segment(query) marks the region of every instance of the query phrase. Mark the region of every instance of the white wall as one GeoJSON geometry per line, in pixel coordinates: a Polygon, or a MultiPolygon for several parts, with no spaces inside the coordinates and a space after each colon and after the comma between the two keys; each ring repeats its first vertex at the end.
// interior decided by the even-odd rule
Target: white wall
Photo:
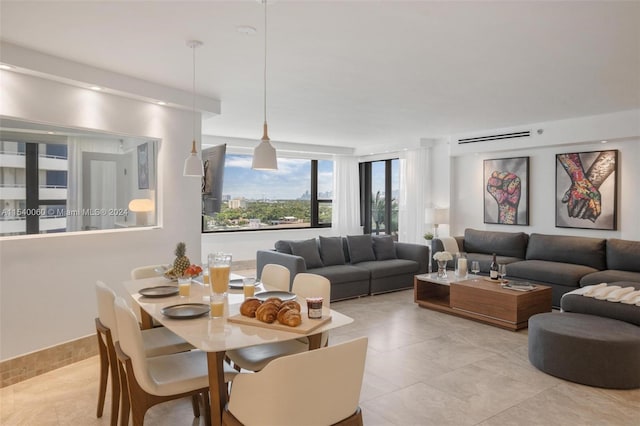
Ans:
{"type": "Polygon", "coordinates": [[[95,333],[94,319],[96,315],[94,283],[99,279],[115,286],[128,279],[131,268],[146,264],[165,263],[172,260],[175,243],[185,240],[189,256],[196,260],[200,259],[200,179],[182,177],[182,168],[192,140],[192,116],[189,112],[123,98],[11,72],[2,71],[0,75],[0,114],[28,120],[64,126],[87,128],[126,135],[144,136],[161,140],[158,163],[160,228],[89,232],[36,236],[0,238],[0,360],[4,360],[95,333]]]}
{"type": "Polygon", "coordinates": [[[532,128],[544,128],[545,138],[540,137],[527,144],[518,140],[518,149],[509,150],[506,142],[476,144],[477,153],[470,153],[470,147],[465,147],[466,151],[452,158],[452,182],[451,189],[452,235],[462,235],[465,228],[513,232],[542,233],[640,240],[640,223],[638,219],[640,208],[640,192],[637,186],[640,181],[640,131],[636,113],[626,113],[589,118],[537,124],[532,128]],[[592,230],[555,227],[555,155],[561,153],[619,149],[618,212],[618,229],[614,231],[592,230]],[[529,226],[492,225],[483,223],[483,159],[505,158],[530,156],[529,173],[529,226]],[[610,141],[602,145],[602,139],[610,141]],[[493,151],[498,146],[503,149],[493,151]],[[585,133],[584,128],[591,130],[585,133]]]}

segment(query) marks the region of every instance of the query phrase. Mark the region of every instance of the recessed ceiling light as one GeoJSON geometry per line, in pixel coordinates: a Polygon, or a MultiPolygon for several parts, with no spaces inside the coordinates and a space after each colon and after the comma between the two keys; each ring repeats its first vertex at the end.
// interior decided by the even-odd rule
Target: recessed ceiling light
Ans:
{"type": "Polygon", "coordinates": [[[49,131],[46,133],[53,135],[51,134],[55,134],[55,132],[49,131]]]}
{"type": "Polygon", "coordinates": [[[237,26],[236,28],[238,32],[239,32],[246,35],[251,36],[256,34],[256,28],[249,26],[237,26]]]}
{"type": "Polygon", "coordinates": [[[608,143],[608,141],[606,140],[602,140],[601,143],[604,144],[608,143]]]}
{"type": "Polygon", "coordinates": [[[0,69],[9,70],[13,69],[13,67],[9,66],[10,65],[0,64],[0,69]]]}
{"type": "Polygon", "coordinates": [[[90,89],[98,91],[104,90],[101,87],[97,86],[91,86],[90,89]]]}
{"type": "Polygon", "coordinates": [[[157,101],[156,103],[159,105],[166,105],[167,103],[163,101],[157,101]]]}

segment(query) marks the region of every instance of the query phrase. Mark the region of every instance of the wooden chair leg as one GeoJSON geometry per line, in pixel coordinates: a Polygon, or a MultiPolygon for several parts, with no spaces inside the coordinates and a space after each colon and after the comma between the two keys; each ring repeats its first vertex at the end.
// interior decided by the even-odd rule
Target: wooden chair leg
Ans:
{"type": "Polygon", "coordinates": [[[109,358],[109,362],[111,373],[111,394],[112,398],[111,409],[111,417],[110,426],[117,426],[119,414],[120,401],[121,387],[122,387],[120,377],[118,362],[110,331],[107,334],[107,346],[109,358]]]}
{"type": "Polygon", "coordinates": [[[209,393],[210,392],[206,391],[202,393],[203,404],[205,413],[205,425],[207,426],[211,426],[211,412],[209,396],[209,393]]]}
{"type": "Polygon", "coordinates": [[[129,426],[129,419],[131,407],[130,403],[128,379],[126,375],[125,369],[123,364],[119,360],[118,364],[118,368],[121,387],[121,393],[120,416],[120,426],[129,426]]]}
{"type": "Polygon", "coordinates": [[[199,399],[200,401],[199,395],[195,394],[193,395],[192,396],[192,404],[194,416],[195,417],[197,418],[200,417],[199,399]]]}
{"type": "MultiPolygon", "coordinates": [[[[99,353],[100,368],[99,391],[97,406],[96,417],[101,418],[103,414],[103,410],[106,394],[106,390],[108,377],[109,363],[106,346],[101,335],[100,331],[97,330],[96,333],[98,341],[99,353]]],[[[95,322],[98,322],[97,318],[95,322]]]]}

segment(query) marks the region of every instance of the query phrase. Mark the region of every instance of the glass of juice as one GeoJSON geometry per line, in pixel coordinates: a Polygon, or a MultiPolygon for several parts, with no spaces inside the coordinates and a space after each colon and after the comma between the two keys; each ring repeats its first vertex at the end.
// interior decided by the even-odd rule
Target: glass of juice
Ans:
{"type": "Polygon", "coordinates": [[[208,256],[208,264],[210,285],[212,294],[227,294],[229,287],[229,279],[232,255],[228,253],[215,253],[208,256]]]}
{"type": "Polygon", "coordinates": [[[224,312],[226,295],[217,293],[212,293],[210,297],[210,318],[221,318],[224,316],[224,312]]]}
{"type": "Polygon", "coordinates": [[[253,297],[255,292],[255,278],[253,277],[246,277],[244,278],[243,279],[243,290],[245,299],[248,298],[253,297]]]}
{"type": "Polygon", "coordinates": [[[178,277],[178,282],[179,296],[184,297],[189,297],[190,293],[191,282],[191,278],[189,277],[180,277],[179,279],[178,277]]]}

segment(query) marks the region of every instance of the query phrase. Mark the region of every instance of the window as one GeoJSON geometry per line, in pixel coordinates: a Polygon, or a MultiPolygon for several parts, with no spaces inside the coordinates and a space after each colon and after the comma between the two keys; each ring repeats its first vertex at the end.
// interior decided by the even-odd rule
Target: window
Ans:
{"type": "MultiPolygon", "coordinates": [[[[295,158],[278,158],[278,171],[259,171],[251,169],[252,156],[248,155],[228,154],[224,158],[222,178],[212,181],[213,186],[222,185],[222,189],[214,188],[203,193],[203,209],[203,232],[237,231],[250,230],[283,229],[331,226],[331,216],[333,181],[333,162],[326,160],[314,160],[295,158]],[[222,202],[218,205],[209,202],[210,194],[221,194],[222,202]],[[213,211],[207,209],[211,206],[216,206],[213,211]]],[[[211,176],[221,176],[213,170],[211,176]]]]}
{"type": "Polygon", "coordinates": [[[136,224],[155,225],[155,212],[129,212],[129,203],[134,199],[146,199],[155,206],[155,188],[156,142],[132,138],[122,139],[118,137],[90,131],[65,129],[10,119],[2,117],[0,124],[0,236],[53,233],[136,226],[136,224]],[[146,146],[149,156],[144,172],[150,177],[144,186],[139,185],[138,176],[140,162],[137,155],[139,146],[146,146]]]}
{"type": "Polygon", "coordinates": [[[399,171],[399,163],[397,159],[360,163],[361,222],[365,233],[378,234],[386,234],[397,238],[398,224],[399,171]]]}

